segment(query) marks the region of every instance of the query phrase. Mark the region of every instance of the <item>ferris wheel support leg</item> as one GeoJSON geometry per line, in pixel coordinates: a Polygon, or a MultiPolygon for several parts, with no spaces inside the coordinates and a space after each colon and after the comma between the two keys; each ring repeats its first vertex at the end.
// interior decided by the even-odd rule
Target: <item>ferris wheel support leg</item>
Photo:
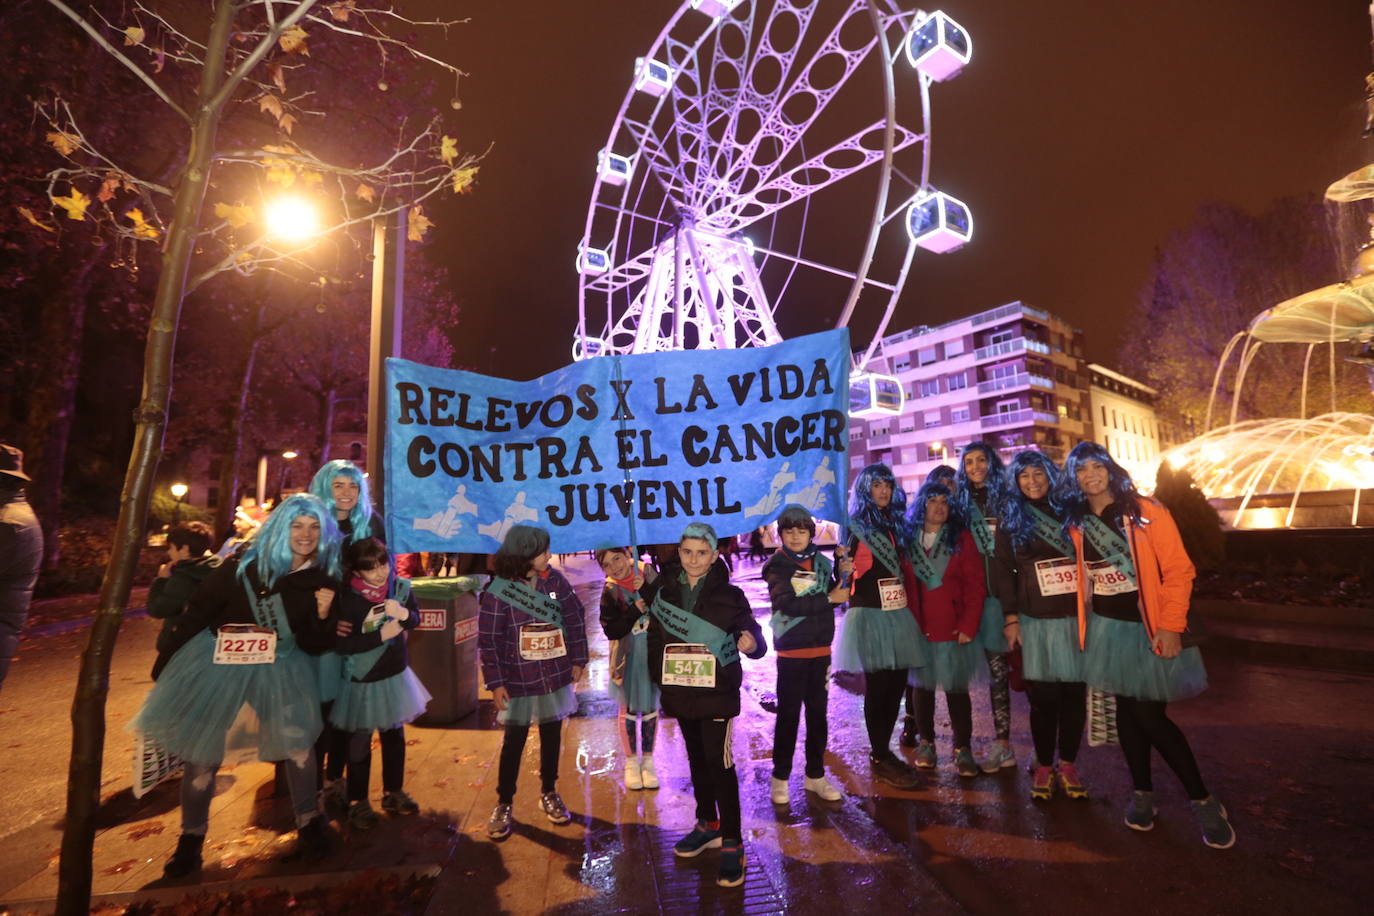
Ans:
{"type": "Polygon", "coordinates": [[[716,348],[723,349],[733,348],[733,341],[728,340],[726,332],[715,304],[716,290],[712,287],[720,285],[712,282],[714,277],[706,270],[706,265],[701,257],[693,229],[687,228],[680,234],[685,237],[688,255],[690,259],[711,329],[712,336],[716,348]]]}
{"type": "Polygon", "coordinates": [[[736,249],[734,259],[749,289],[749,298],[757,311],[755,316],[760,326],[765,345],[780,343],[782,339],[777,329],[773,313],[773,307],[768,299],[754,261],[748,254],[736,249]]]}

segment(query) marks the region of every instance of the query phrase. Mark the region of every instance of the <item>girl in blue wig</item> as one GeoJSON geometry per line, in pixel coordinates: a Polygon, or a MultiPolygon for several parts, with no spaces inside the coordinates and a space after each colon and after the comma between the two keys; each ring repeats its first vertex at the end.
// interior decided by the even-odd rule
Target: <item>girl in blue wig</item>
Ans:
{"type": "Polygon", "coordinates": [[[175,853],[165,866],[166,877],[184,877],[199,869],[217,770],[231,750],[237,758],[255,751],[259,760],[288,761],[285,770],[303,850],[307,857],[322,858],[329,850],[328,832],[317,808],[314,743],[322,728],[314,656],[333,647],[335,624],[330,612],[338,588],[339,534],[329,510],[314,496],[299,494],[284,500],[268,519],[242,558],[229,558],[207,577],[174,625],[168,645],[154,669],[155,685],[129,727],[186,762],[181,786],[182,832],[175,853]],[[248,720],[256,720],[256,729],[239,727],[248,720]],[[253,715],[239,719],[246,707],[253,715]]]}
{"type": "Polygon", "coordinates": [[[308,491],[323,501],[332,511],[345,543],[371,537],[386,541],[381,515],[373,509],[366,477],[356,465],[344,459],[336,459],[326,463],[319,469],[309,485],[308,491]]]}
{"type": "Polygon", "coordinates": [[[891,751],[890,744],[909,670],[925,663],[920,636],[907,596],[915,583],[907,550],[910,538],[904,517],[905,496],[887,465],[877,464],[865,468],[856,478],[851,499],[847,551],[853,562],[853,583],[834,662],[839,670],[862,671],[865,676],[864,717],[870,743],[870,760],[874,778],[899,788],[914,788],[918,781],[915,771],[891,751]]]}
{"type": "Polygon", "coordinates": [[[1084,678],[1089,686],[1116,695],[1118,734],[1135,789],[1124,819],[1130,828],[1144,832],[1153,828],[1155,812],[1151,770],[1151,750],[1157,750],[1179,779],[1189,797],[1207,846],[1222,849],[1233,846],[1236,836],[1223,807],[1207,789],[1187,738],[1167,714],[1167,703],[1194,696],[1206,688],[1206,674],[1198,647],[1183,645],[1195,571],[1172,516],[1161,503],[1138,495],[1128,473],[1098,444],[1084,441],[1071,450],[1058,491],[1077,558],[1076,603],[1079,645],[1084,649],[1084,678]]]}
{"type": "Polygon", "coordinates": [[[934,721],[937,689],[944,691],[952,729],[955,768],[962,777],[978,776],[979,769],[971,752],[972,715],[969,685],[980,678],[985,668],[980,646],[975,642],[983,610],[985,589],[983,565],[971,535],[961,526],[951,510],[952,492],[941,481],[927,481],[917,494],[911,513],[912,544],[909,551],[916,584],[913,605],[928,661],[925,666],[912,670],[908,678],[908,708],[916,722],[919,739],[915,761],[918,768],[933,768],[936,764],[934,721]]]}
{"type": "Polygon", "coordinates": [[[1064,516],[1051,497],[1061,475],[1053,462],[1035,450],[1020,451],[1009,464],[1002,528],[1009,537],[999,540],[994,576],[998,596],[1006,615],[1005,629],[1010,647],[1021,646],[1026,690],[1030,705],[1030,726],[1037,758],[1032,773],[1031,798],[1049,800],[1058,784],[1069,798],[1084,799],[1089,795],[1074,766],[1086,721],[1086,690],[1077,633],[1076,595],[1077,591],[1076,552],[1061,528],[1064,516]]]}
{"type": "Polygon", "coordinates": [[[983,647],[990,674],[990,698],[996,737],[981,766],[988,774],[1015,765],[1015,756],[1010,744],[1011,714],[1009,679],[1009,650],[1004,633],[1004,615],[993,586],[991,568],[998,538],[999,519],[1004,513],[1006,471],[997,451],[987,443],[976,441],[965,446],[961,453],[955,489],[955,513],[973,537],[984,562],[986,596],[978,638],[983,647]]]}

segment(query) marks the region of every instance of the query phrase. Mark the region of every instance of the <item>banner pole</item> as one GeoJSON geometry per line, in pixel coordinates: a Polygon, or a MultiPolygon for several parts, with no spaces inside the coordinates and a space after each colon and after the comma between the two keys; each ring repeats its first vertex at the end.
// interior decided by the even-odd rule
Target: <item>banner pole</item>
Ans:
{"type": "MultiPolygon", "coordinates": [[[[635,527],[635,514],[637,506],[631,485],[633,481],[628,467],[623,467],[624,479],[630,497],[628,503],[630,510],[627,517],[630,541],[629,545],[633,555],[634,567],[637,573],[640,568],[640,546],[637,542],[635,527]]],[[[615,355],[614,360],[614,372],[618,390],[624,391],[623,384],[622,361],[620,355],[615,355]]],[[[627,430],[625,412],[618,409],[620,430],[624,439],[623,433],[627,430]]]]}

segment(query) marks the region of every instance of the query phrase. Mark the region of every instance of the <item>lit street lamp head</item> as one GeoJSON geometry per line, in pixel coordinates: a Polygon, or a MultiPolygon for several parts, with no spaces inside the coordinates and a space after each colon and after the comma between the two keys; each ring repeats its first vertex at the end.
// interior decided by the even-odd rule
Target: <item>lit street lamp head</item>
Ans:
{"type": "Polygon", "coordinates": [[[314,205],[306,199],[298,196],[286,196],[277,198],[267,203],[264,211],[266,224],[269,234],[274,238],[293,241],[305,241],[320,231],[319,215],[314,205]]]}

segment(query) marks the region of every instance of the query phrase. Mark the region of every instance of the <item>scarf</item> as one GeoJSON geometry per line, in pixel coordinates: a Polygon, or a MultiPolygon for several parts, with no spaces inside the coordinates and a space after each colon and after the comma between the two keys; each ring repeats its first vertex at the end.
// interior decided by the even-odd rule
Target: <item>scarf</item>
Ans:
{"type": "Polygon", "coordinates": [[[389,574],[387,579],[381,586],[373,586],[367,583],[362,577],[355,574],[350,579],[350,588],[358,594],[374,605],[384,602],[390,593],[393,576],[389,574]]]}

